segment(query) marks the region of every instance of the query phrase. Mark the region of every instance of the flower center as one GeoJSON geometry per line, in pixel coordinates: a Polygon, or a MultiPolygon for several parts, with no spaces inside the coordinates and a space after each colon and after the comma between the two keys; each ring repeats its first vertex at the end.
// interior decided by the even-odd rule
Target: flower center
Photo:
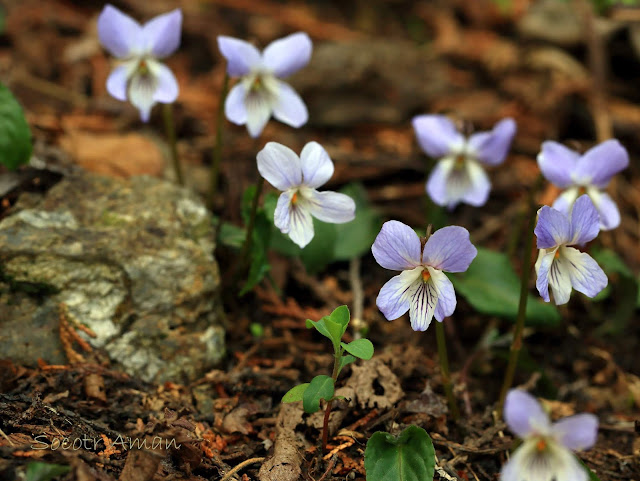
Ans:
{"type": "Polygon", "coordinates": [[[554,253],[554,258],[557,259],[560,257],[560,249],[556,250],[555,255],[554,253]]]}
{"type": "Polygon", "coordinates": [[[536,450],[539,452],[540,452],[544,451],[547,447],[547,443],[545,439],[544,438],[540,438],[537,442],[536,446],[536,450]]]}
{"type": "Polygon", "coordinates": [[[297,204],[298,200],[298,192],[296,192],[292,195],[291,202],[293,205],[297,204]]]}
{"type": "Polygon", "coordinates": [[[254,92],[257,91],[261,90],[263,87],[263,81],[260,75],[256,75],[252,82],[250,87],[249,90],[254,92]]]}
{"type": "Polygon", "coordinates": [[[454,169],[458,170],[462,170],[464,168],[466,160],[466,156],[462,154],[458,154],[455,159],[454,164],[454,169]]]}
{"type": "Polygon", "coordinates": [[[586,187],[582,186],[581,185],[578,189],[578,196],[580,196],[586,193],[586,187]]]}
{"type": "Polygon", "coordinates": [[[424,269],[421,274],[423,282],[425,283],[429,280],[431,276],[428,270],[424,269]]]}

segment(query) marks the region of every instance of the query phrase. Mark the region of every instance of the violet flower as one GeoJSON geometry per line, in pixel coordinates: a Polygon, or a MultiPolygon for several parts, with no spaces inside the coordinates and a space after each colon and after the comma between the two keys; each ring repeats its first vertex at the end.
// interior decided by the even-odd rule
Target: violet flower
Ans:
{"type": "Polygon", "coordinates": [[[559,305],[567,303],[573,288],[589,297],[595,297],[608,283],[607,276],[596,262],[590,255],[568,246],[585,244],[595,238],[599,232],[599,216],[590,198],[586,195],[582,195],[576,201],[568,216],[561,212],[544,205],[538,212],[538,220],[534,231],[537,237],[537,246],[540,250],[535,266],[537,276],[536,287],[544,300],[549,303],[549,286],[553,291],[555,303],[559,305]]]}
{"type": "Polygon", "coordinates": [[[537,158],[538,164],[545,178],[565,191],[554,201],[553,208],[568,214],[571,207],[579,195],[586,193],[591,199],[600,215],[600,229],[607,230],[616,228],[620,223],[620,213],[615,203],[608,194],[602,191],[606,187],[613,176],[627,167],[629,163],[629,157],[625,148],[616,140],[612,138],[592,148],[582,155],[556,142],[550,141],[543,142],[542,149],[537,158]]]}
{"type": "Polygon", "coordinates": [[[465,272],[477,254],[477,249],[470,243],[468,230],[458,226],[450,226],[440,229],[431,235],[424,245],[414,230],[401,222],[392,220],[384,224],[372,247],[372,252],[378,264],[387,269],[402,271],[383,286],[376,300],[377,306],[388,320],[393,320],[401,316],[409,310],[411,326],[416,331],[423,331],[427,329],[433,317],[441,323],[445,317],[452,315],[456,306],[456,297],[452,283],[443,272],[465,272]]]}
{"type": "Polygon", "coordinates": [[[516,131],[516,125],[514,119],[506,118],[497,123],[491,132],[479,132],[471,135],[468,139],[457,131],[453,122],[443,115],[421,115],[414,118],[412,122],[420,146],[429,156],[439,161],[429,176],[426,186],[427,193],[436,204],[453,208],[461,202],[480,207],[486,203],[491,187],[489,179],[482,166],[495,166],[501,164],[504,160],[516,131]]]}
{"type": "Polygon", "coordinates": [[[125,101],[129,99],[134,106],[139,109],[142,122],[148,122],[153,105],[158,102],[171,103],[177,99],[179,89],[176,79],[170,69],[159,61],[174,52],[180,44],[182,14],[180,8],[156,17],[142,25],[110,4],[106,4],[98,19],[98,34],[101,43],[111,54],[123,62],[109,74],[106,87],[109,93],[118,100],[125,101]]]}
{"type": "Polygon", "coordinates": [[[327,223],[345,223],[355,219],[355,203],[349,196],[331,191],[319,192],[316,189],[326,183],[333,175],[334,165],[325,149],[316,142],[310,142],[305,145],[299,158],[290,148],[275,142],[269,142],[257,155],[257,164],[260,174],[272,185],[283,192],[279,197],[274,216],[274,224],[283,233],[288,235],[294,243],[303,248],[311,241],[314,235],[313,217],[327,223]]]}
{"type": "Polygon", "coordinates": [[[592,447],[596,442],[598,426],[597,417],[591,414],[580,414],[562,419],[552,424],[536,398],[521,390],[512,389],[505,399],[504,414],[505,420],[509,428],[524,441],[503,467],[501,473],[500,481],[588,481],[588,474],[572,452],[592,447]]]}
{"type": "Polygon", "coordinates": [[[229,121],[238,125],[246,124],[249,134],[254,138],[259,136],[272,114],[277,120],[296,128],[305,124],[308,119],[307,109],[303,101],[291,86],[280,79],[291,75],[307,64],[312,53],[312,42],[306,33],[299,32],[270,43],[262,54],[252,45],[242,40],[225,36],[218,36],[218,45],[222,54],[228,61],[227,72],[230,77],[241,77],[240,81],[231,89],[225,103],[225,114],[229,121]]]}

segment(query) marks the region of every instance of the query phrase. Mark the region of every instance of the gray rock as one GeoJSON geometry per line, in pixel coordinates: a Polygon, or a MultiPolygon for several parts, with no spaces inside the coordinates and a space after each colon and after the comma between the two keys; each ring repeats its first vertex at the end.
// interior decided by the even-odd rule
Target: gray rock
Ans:
{"type": "Polygon", "coordinates": [[[224,356],[224,337],[217,293],[220,279],[217,265],[213,257],[213,234],[207,210],[192,192],[168,182],[149,177],[138,177],[122,180],[79,173],[64,179],[40,198],[26,196],[19,202],[11,215],[0,222],[0,357],[31,365],[41,358],[50,363],[66,362],[58,335],[59,303],[66,303],[70,315],[93,330],[98,337],[88,340],[95,348],[100,348],[125,371],[149,381],[191,381],[215,365],[224,356]]]}

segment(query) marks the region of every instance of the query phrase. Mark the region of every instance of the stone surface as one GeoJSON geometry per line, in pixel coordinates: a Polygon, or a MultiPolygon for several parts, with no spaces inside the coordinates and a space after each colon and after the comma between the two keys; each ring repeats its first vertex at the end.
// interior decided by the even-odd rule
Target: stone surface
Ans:
{"type": "Polygon", "coordinates": [[[150,381],[192,381],[218,362],[224,354],[224,333],[216,294],[219,283],[219,272],[213,256],[214,243],[208,212],[194,193],[168,182],[149,177],[134,177],[126,181],[79,172],[64,179],[41,197],[23,195],[11,215],[0,222],[0,357],[32,365],[39,357],[50,363],[66,362],[58,336],[59,303],[64,302],[72,316],[92,329],[98,336],[89,343],[102,350],[126,372],[150,381]]]}

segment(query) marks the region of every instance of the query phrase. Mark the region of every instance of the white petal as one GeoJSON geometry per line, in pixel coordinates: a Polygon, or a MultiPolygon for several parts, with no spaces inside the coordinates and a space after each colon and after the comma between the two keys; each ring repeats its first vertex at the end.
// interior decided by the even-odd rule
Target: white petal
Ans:
{"type": "Polygon", "coordinates": [[[303,174],[303,183],[307,186],[313,188],[318,188],[327,182],[332,176],[334,172],[334,165],[326,150],[317,142],[313,141],[306,144],[303,149],[300,156],[303,174]]]}
{"type": "Polygon", "coordinates": [[[230,91],[225,102],[225,115],[229,121],[237,125],[244,125],[247,121],[247,111],[245,103],[246,91],[242,83],[237,83],[230,91]]]}
{"type": "Polygon", "coordinates": [[[486,173],[480,164],[472,160],[468,160],[466,163],[468,178],[469,176],[469,187],[462,198],[462,201],[473,206],[481,206],[486,203],[491,188],[491,184],[486,173]]]}
{"type": "Polygon", "coordinates": [[[301,205],[296,206],[292,205],[290,214],[291,218],[289,236],[293,242],[297,244],[299,247],[303,248],[314,238],[314,229],[312,217],[309,211],[301,205]]]}
{"type": "Polygon", "coordinates": [[[572,187],[562,192],[560,196],[553,202],[552,208],[557,210],[567,215],[568,215],[574,203],[578,196],[579,192],[578,187],[572,187]]]}
{"type": "Polygon", "coordinates": [[[179,89],[177,81],[171,70],[165,65],[159,62],[149,60],[147,63],[151,72],[155,76],[156,82],[156,88],[154,94],[154,101],[165,103],[172,103],[178,98],[179,89]]]}
{"type": "Polygon", "coordinates": [[[257,155],[257,167],[262,177],[279,190],[284,191],[299,186],[302,181],[302,171],[300,159],[291,149],[281,144],[274,142],[268,142],[262,150],[257,155]]]}
{"type": "Polygon", "coordinates": [[[300,189],[307,202],[307,206],[312,215],[318,219],[324,222],[341,224],[352,221],[355,217],[355,202],[348,196],[344,194],[329,191],[319,192],[314,189],[300,189]]]}
{"type": "Polygon", "coordinates": [[[290,190],[285,192],[284,192],[279,196],[274,214],[274,224],[282,233],[287,234],[291,231],[291,201],[292,197],[295,193],[295,190],[290,190]]]}
{"type": "Polygon", "coordinates": [[[565,304],[569,301],[572,289],[571,280],[568,263],[562,261],[562,255],[560,254],[551,264],[549,271],[549,285],[552,290],[555,304],[560,305],[565,304]]]}
{"type": "Polygon", "coordinates": [[[119,100],[123,101],[127,101],[127,89],[129,70],[126,65],[120,65],[111,72],[107,80],[106,87],[110,95],[119,100]]]}
{"type": "Polygon", "coordinates": [[[416,331],[425,331],[430,324],[435,312],[438,301],[438,292],[432,279],[431,278],[426,282],[420,282],[410,298],[410,318],[412,329],[416,331]]]}
{"type": "Polygon", "coordinates": [[[549,275],[552,264],[555,258],[555,254],[558,248],[552,248],[550,249],[540,249],[538,258],[535,264],[535,269],[537,277],[536,280],[536,287],[540,295],[546,303],[550,301],[549,292],[549,275]]]}
{"type": "Polygon", "coordinates": [[[295,90],[288,84],[278,80],[278,100],[273,106],[274,117],[280,121],[295,128],[299,128],[307,122],[308,118],[308,112],[305,104],[295,90]]]}
{"type": "Polygon", "coordinates": [[[376,304],[387,320],[391,321],[398,318],[408,311],[410,306],[410,299],[415,291],[422,282],[420,279],[423,267],[417,267],[411,270],[406,270],[389,280],[382,288],[376,300],[376,304]]]}
{"type": "Polygon", "coordinates": [[[501,472],[500,481],[587,481],[587,474],[572,453],[561,445],[550,439],[543,441],[547,444],[544,450],[538,450],[539,438],[534,437],[527,440],[514,452],[507,464],[505,464],[501,472]]]}
{"type": "Polygon", "coordinates": [[[436,320],[442,322],[447,317],[451,316],[455,310],[457,302],[455,292],[453,285],[447,276],[441,271],[431,267],[427,267],[429,273],[430,273],[433,284],[436,289],[438,298],[435,311],[434,313],[436,320]]]}
{"type": "Polygon", "coordinates": [[[251,137],[255,138],[259,136],[264,128],[270,117],[272,112],[272,100],[268,92],[260,90],[255,90],[249,92],[245,99],[245,104],[247,112],[247,128],[251,137]]]}
{"type": "Polygon", "coordinates": [[[562,265],[562,269],[567,271],[570,282],[574,289],[592,298],[594,297],[607,286],[608,282],[607,276],[594,259],[586,253],[581,252],[574,248],[564,246],[560,248],[560,255],[558,260],[562,265]]]}
{"type": "Polygon", "coordinates": [[[591,187],[587,189],[587,193],[595,205],[600,217],[600,230],[609,230],[617,228],[620,224],[621,219],[619,211],[616,204],[608,194],[599,190],[596,188],[591,187]]]}
{"type": "Polygon", "coordinates": [[[157,86],[157,79],[151,74],[142,75],[136,72],[132,77],[129,84],[128,96],[132,104],[139,109],[142,121],[147,122],[150,116],[150,112],[155,102],[154,97],[157,86]]]}

